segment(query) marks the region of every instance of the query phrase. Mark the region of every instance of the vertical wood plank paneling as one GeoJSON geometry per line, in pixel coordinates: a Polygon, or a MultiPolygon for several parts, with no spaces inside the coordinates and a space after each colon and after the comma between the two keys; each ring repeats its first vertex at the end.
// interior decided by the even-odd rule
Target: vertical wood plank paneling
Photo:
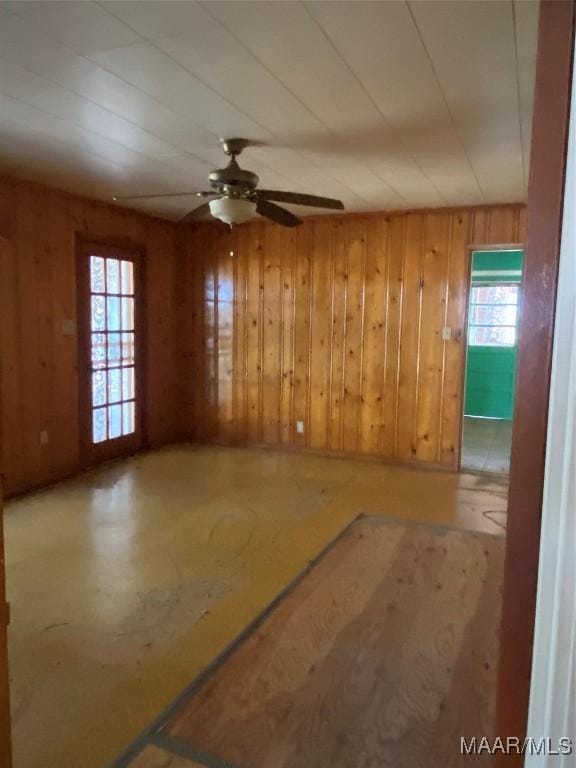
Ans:
{"type": "Polygon", "coordinates": [[[332,228],[329,221],[316,220],[314,224],[314,241],[312,255],[312,294],[311,298],[310,405],[309,443],[312,448],[325,448],[328,440],[329,390],[331,355],[331,323],[332,311],[331,266],[332,228]]]}
{"type": "Polygon", "coordinates": [[[281,356],[281,321],[282,298],[281,275],[282,255],[284,240],[278,227],[266,225],[264,231],[262,310],[262,437],[264,443],[275,444],[280,441],[281,356]]]}
{"type": "Polygon", "coordinates": [[[425,216],[420,213],[406,216],[405,255],[403,273],[403,295],[400,338],[398,390],[397,431],[397,456],[407,459],[413,458],[416,450],[414,436],[416,416],[419,370],[419,348],[420,332],[422,264],[425,216]]]}
{"type": "Polygon", "coordinates": [[[386,338],[388,274],[388,219],[383,217],[369,219],[367,224],[365,269],[364,328],[362,342],[362,374],[359,449],[362,453],[375,454],[379,453],[382,440],[382,405],[385,367],[387,363],[386,356],[386,338]]]}
{"type": "MultiPolygon", "coordinates": [[[[469,246],[514,243],[523,233],[523,206],[505,206],[492,209],[420,212],[309,219],[296,231],[256,222],[238,228],[237,261],[230,274],[234,282],[234,337],[231,428],[220,433],[224,441],[277,443],[321,450],[355,452],[456,467],[458,461],[465,354],[465,315],[468,285],[469,246]],[[452,340],[442,341],[443,326],[452,328],[452,340]],[[304,422],[304,434],[295,431],[296,421],[304,422]]],[[[221,344],[230,344],[227,337],[214,339],[218,367],[224,365],[221,344]]],[[[205,261],[210,266],[212,257],[206,252],[205,261]]],[[[230,387],[228,369],[225,387],[230,387]]]]}
{"type": "Polygon", "coordinates": [[[416,426],[416,458],[425,461],[439,461],[440,437],[438,420],[439,408],[443,396],[442,365],[445,343],[442,339],[442,331],[445,320],[447,263],[450,244],[450,216],[443,214],[430,214],[426,216],[422,276],[422,287],[421,326],[419,352],[419,365],[416,426]]]}
{"type": "Polygon", "coordinates": [[[0,371],[2,378],[0,384],[4,405],[2,409],[3,455],[2,469],[7,485],[11,482],[14,487],[21,487],[24,481],[25,459],[25,435],[22,418],[23,367],[21,357],[24,353],[21,341],[22,308],[18,301],[20,273],[15,244],[10,240],[0,239],[0,348],[2,357],[0,371]]]}
{"type": "Polygon", "coordinates": [[[366,242],[367,223],[364,218],[350,220],[348,230],[346,276],[347,286],[347,302],[344,331],[345,335],[343,415],[342,444],[343,450],[353,452],[358,450],[362,391],[361,379],[362,369],[362,350],[365,274],[366,242]]]}
{"type": "Polygon", "coordinates": [[[301,447],[306,446],[309,432],[309,399],[310,395],[309,384],[311,308],[311,256],[313,244],[313,227],[310,223],[306,223],[296,231],[295,296],[294,364],[294,383],[293,416],[295,424],[299,421],[303,421],[305,432],[301,434],[294,430],[294,444],[301,447]]]}
{"type": "Polygon", "coordinates": [[[389,218],[389,247],[386,305],[385,366],[384,375],[382,421],[382,441],[379,453],[392,457],[397,456],[397,439],[398,399],[401,345],[400,341],[403,300],[403,282],[407,217],[397,217],[389,218]]]}
{"type": "Polygon", "coordinates": [[[52,311],[53,351],[53,394],[50,406],[49,430],[50,434],[51,475],[55,477],[65,476],[73,472],[79,461],[78,428],[78,387],[75,377],[70,375],[76,365],[77,346],[74,334],[62,334],[64,323],[76,317],[75,242],[70,205],[59,195],[53,193],[50,197],[50,211],[48,235],[50,246],[50,258],[53,265],[52,311]]]}
{"type": "MultiPolygon", "coordinates": [[[[42,381],[42,361],[40,353],[38,334],[38,326],[41,316],[39,312],[29,310],[38,306],[38,280],[37,267],[40,260],[39,247],[39,238],[43,230],[36,226],[29,226],[29,211],[36,208],[35,192],[28,188],[19,188],[18,193],[17,224],[17,260],[19,275],[17,301],[21,320],[20,333],[22,377],[22,392],[27,394],[22,404],[20,428],[23,432],[23,471],[33,479],[48,476],[43,466],[39,432],[45,427],[39,395],[42,390],[37,384],[42,381]]],[[[9,435],[5,439],[5,450],[9,451],[9,435]]],[[[6,478],[6,486],[10,490],[10,478],[6,478]]]]}
{"type": "Polygon", "coordinates": [[[247,376],[246,380],[247,390],[247,433],[249,442],[258,442],[262,441],[261,417],[262,340],[262,325],[261,308],[262,288],[261,288],[263,249],[263,226],[254,226],[249,229],[249,247],[247,283],[247,376]]]}
{"type": "Polygon", "coordinates": [[[505,244],[510,242],[511,238],[516,237],[517,229],[517,213],[515,209],[511,208],[502,208],[490,210],[488,218],[488,229],[487,238],[488,242],[496,244],[505,244]]]}
{"type": "Polygon", "coordinates": [[[244,227],[237,230],[233,261],[233,299],[234,303],[233,332],[234,345],[233,366],[234,397],[233,408],[233,442],[241,444],[247,440],[247,305],[247,285],[249,249],[249,229],[244,227]]]}
{"type": "Polygon", "coordinates": [[[218,351],[217,378],[218,441],[225,443],[232,442],[234,429],[233,418],[233,383],[234,349],[233,323],[234,315],[234,260],[236,233],[219,227],[216,242],[217,264],[216,262],[217,344],[218,351]]]}
{"type": "Polygon", "coordinates": [[[288,446],[292,442],[294,425],[293,420],[294,362],[295,298],[295,250],[296,240],[294,231],[290,230],[285,237],[281,263],[281,288],[282,294],[280,336],[281,350],[280,434],[280,442],[288,446]]]}
{"type": "Polygon", "coordinates": [[[11,373],[4,389],[1,413],[4,436],[5,488],[8,494],[24,491],[66,476],[79,468],[77,340],[73,329],[76,322],[76,233],[89,236],[91,240],[136,244],[147,251],[149,285],[146,289],[148,307],[148,382],[152,397],[148,405],[147,418],[151,445],[156,445],[182,436],[182,430],[178,428],[179,399],[175,395],[176,368],[180,353],[175,330],[183,304],[175,301],[176,249],[173,224],[100,203],[88,201],[33,184],[11,180],[0,180],[0,199],[4,201],[2,208],[2,230],[8,237],[9,244],[1,266],[2,291],[6,301],[1,313],[3,366],[11,373]],[[46,431],[47,442],[42,445],[39,436],[46,431]]]}
{"type": "Polygon", "coordinates": [[[469,283],[470,257],[467,247],[470,240],[471,214],[461,213],[452,217],[449,257],[447,266],[448,300],[446,315],[446,326],[450,327],[452,332],[452,340],[444,346],[443,375],[443,396],[441,405],[440,446],[440,463],[456,468],[459,459],[462,410],[462,395],[466,349],[466,316],[467,294],[469,283]]]}
{"type": "Polygon", "coordinates": [[[204,289],[204,343],[206,351],[204,417],[204,434],[206,440],[215,440],[218,436],[218,372],[219,350],[218,327],[217,289],[218,273],[218,228],[211,226],[208,238],[209,247],[203,262],[203,272],[202,276],[204,289]]]}
{"type": "Polygon", "coordinates": [[[330,450],[337,451],[342,450],[344,379],[344,365],[346,353],[345,346],[345,327],[348,295],[347,286],[347,223],[345,219],[339,219],[334,222],[334,232],[332,256],[331,286],[332,290],[331,333],[331,369],[329,415],[329,436],[327,446],[330,450]]]}
{"type": "Polygon", "coordinates": [[[207,375],[206,370],[208,359],[207,341],[205,335],[204,270],[204,261],[211,244],[211,229],[197,227],[190,234],[186,276],[188,284],[188,293],[187,300],[188,310],[184,316],[187,327],[188,353],[185,359],[187,378],[190,382],[187,388],[188,398],[187,402],[189,418],[188,431],[193,440],[203,440],[207,438],[207,427],[205,423],[205,403],[207,399],[207,375]]]}

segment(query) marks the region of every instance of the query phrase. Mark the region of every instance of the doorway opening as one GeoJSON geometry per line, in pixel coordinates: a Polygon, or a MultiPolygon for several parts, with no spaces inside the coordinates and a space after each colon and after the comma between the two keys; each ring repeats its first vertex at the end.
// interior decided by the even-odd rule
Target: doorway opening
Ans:
{"type": "Polygon", "coordinates": [[[519,322],[521,307],[521,289],[523,266],[523,250],[509,249],[473,250],[471,256],[471,276],[468,300],[467,344],[461,460],[461,468],[465,470],[503,474],[509,474],[516,379],[519,322]]]}

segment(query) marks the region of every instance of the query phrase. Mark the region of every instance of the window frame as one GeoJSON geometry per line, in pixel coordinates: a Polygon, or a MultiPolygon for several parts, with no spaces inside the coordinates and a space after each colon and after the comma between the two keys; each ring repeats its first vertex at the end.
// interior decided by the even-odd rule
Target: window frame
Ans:
{"type": "Polygon", "coordinates": [[[517,282],[503,282],[487,281],[485,282],[477,282],[470,285],[470,292],[468,304],[468,320],[466,332],[466,341],[468,347],[489,347],[503,349],[511,349],[517,346],[518,342],[518,333],[520,312],[522,295],[521,290],[521,284],[517,282]],[[474,308],[483,306],[490,307],[503,307],[514,306],[516,309],[515,324],[503,323],[495,323],[491,324],[472,322],[472,317],[474,308]],[[517,303],[506,302],[501,304],[484,302],[477,302],[473,301],[474,293],[474,289],[481,288],[488,288],[495,287],[516,288],[517,303]],[[473,328],[514,328],[514,341],[511,343],[476,343],[471,340],[471,332],[473,328]]]}

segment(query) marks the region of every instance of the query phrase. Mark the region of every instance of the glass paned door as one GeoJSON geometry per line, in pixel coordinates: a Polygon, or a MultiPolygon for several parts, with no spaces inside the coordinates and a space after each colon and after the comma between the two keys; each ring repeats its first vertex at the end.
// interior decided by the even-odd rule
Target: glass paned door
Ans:
{"type": "Polygon", "coordinates": [[[83,262],[80,274],[84,281],[85,297],[86,332],[82,334],[87,351],[85,370],[89,373],[81,394],[85,413],[84,443],[88,453],[94,456],[120,455],[125,450],[134,450],[139,439],[138,346],[137,315],[138,311],[137,274],[138,262],[133,253],[96,245],[83,248],[83,262]]]}

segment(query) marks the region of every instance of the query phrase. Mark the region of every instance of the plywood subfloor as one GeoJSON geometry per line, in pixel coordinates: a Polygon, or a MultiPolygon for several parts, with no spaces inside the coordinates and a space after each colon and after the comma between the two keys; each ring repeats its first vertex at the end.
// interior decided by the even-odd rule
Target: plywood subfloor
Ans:
{"type": "Polygon", "coordinates": [[[504,533],[483,512],[506,509],[507,485],[488,476],[450,474],[398,468],[374,462],[254,450],[181,445],[139,456],[101,468],[70,481],[8,503],[5,517],[8,591],[11,604],[10,649],[13,731],[16,768],[45,768],[57,766],[105,767],[205,667],[239,634],[333,537],[361,512],[478,531],[504,533]]]}
{"type": "Polygon", "coordinates": [[[501,586],[503,571],[503,539],[491,536],[362,517],[352,525],[248,636],[227,654],[213,672],[190,691],[150,734],[153,739],[158,732],[183,754],[200,755],[203,764],[247,768],[445,768],[471,760],[460,755],[460,736],[491,736],[493,728],[501,586]]]}

